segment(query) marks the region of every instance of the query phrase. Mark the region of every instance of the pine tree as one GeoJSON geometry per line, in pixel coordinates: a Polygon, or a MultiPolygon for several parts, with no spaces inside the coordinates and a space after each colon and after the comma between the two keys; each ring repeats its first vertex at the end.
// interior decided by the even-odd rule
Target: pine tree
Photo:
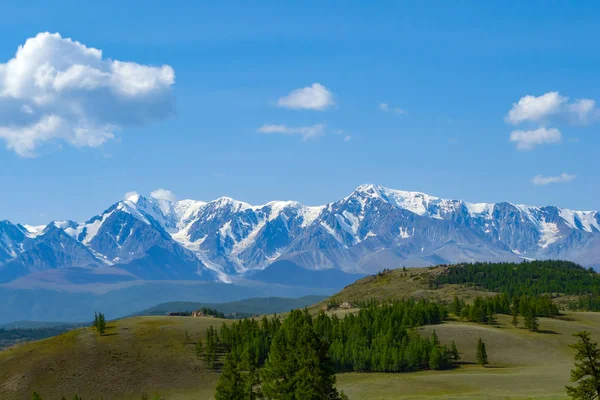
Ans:
{"type": "Polygon", "coordinates": [[[575,367],[571,372],[571,382],[577,383],[577,386],[566,386],[566,390],[568,394],[572,399],[583,400],[589,400],[600,399],[600,351],[597,344],[591,341],[589,332],[579,332],[574,334],[580,341],[570,346],[576,350],[575,361],[575,367]]]}
{"type": "Polygon", "coordinates": [[[449,353],[450,351],[450,360],[453,362],[458,362],[460,359],[460,355],[454,341],[452,341],[451,347],[449,353]]]}
{"type": "Polygon", "coordinates": [[[107,324],[103,313],[95,313],[95,316],[93,325],[96,329],[98,333],[102,336],[105,332],[107,324]]]}
{"type": "Polygon", "coordinates": [[[459,316],[460,314],[461,308],[461,304],[457,296],[455,295],[454,295],[451,312],[456,316],[459,316]]]}
{"type": "Polygon", "coordinates": [[[217,382],[215,397],[216,400],[244,400],[248,398],[244,389],[244,383],[237,366],[237,364],[232,354],[228,354],[222,371],[217,382]]]}
{"type": "Polygon", "coordinates": [[[266,397],[275,399],[282,398],[300,400],[339,399],[339,395],[335,387],[335,376],[333,366],[328,354],[329,350],[329,345],[321,340],[313,328],[312,318],[308,312],[295,310],[290,313],[273,339],[267,360],[261,373],[262,389],[266,397]]]}
{"type": "Polygon", "coordinates": [[[476,355],[477,363],[483,366],[487,365],[488,363],[488,359],[485,344],[480,337],[477,346],[476,355]]]}
{"type": "Polygon", "coordinates": [[[536,313],[534,307],[528,307],[525,314],[524,323],[525,328],[526,328],[533,332],[537,332],[539,329],[539,325],[536,313]]]}
{"type": "Polygon", "coordinates": [[[442,369],[445,363],[444,362],[442,353],[440,351],[438,346],[434,346],[431,351],[430,353],[429,362],[429,367],[430,369],[435,370],[442,369]]]}
{"type": "Polygon", "coordinates": [[[512,310],[512,320],[511,322],[514,327],[517,327],[519,322],[518,321],[518,307],[513,307],[512,310]]]}
{"type": "Polygon", "coordinates": [[[435,328],[432,332],[431,340],[433,345],[434,346],[438,346],[440,343],[439,339],[436,333],[435,328]]]}

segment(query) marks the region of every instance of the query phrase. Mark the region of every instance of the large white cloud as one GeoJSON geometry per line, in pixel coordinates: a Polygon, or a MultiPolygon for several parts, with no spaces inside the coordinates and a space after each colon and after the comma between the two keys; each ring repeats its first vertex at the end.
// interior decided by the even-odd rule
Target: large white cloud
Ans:
{"type": "Polygon", "coordinates": [[[534,130],[516,130],[510,133],[510,141],[516,143],[517,149],[520,150],[531,150],[536,146],[541,144],[556,143],[560,142],[562,139],[562,134],[558,129],[554,128],[549,129],[542,127],[534,130]]]}
{"type": "Polygon", "coordinates": [[[538,186],[545,185],[553,183],[562,183],[569,182],[575,179],[577,175],[572,175],[567,173],[563,173],[556,176],[547,176],[537,175],[531,180],[534,185],[538,186]]]}
{"type": "Polygon", "coordinates": [[[598,112],[595,101],[591,99],[577,99],[573,102],[569,102],[569,97],[562,96],[557,92],[549,92],[539,96],[527,95],[521,98],[518,102],[514,103],[505,118],[505,122],[515,125],[528,121],[531,122],[543,122],[547,121],[553,116],[560,115],[567,118],[569,122],[588,123],[598,116],[598,112]]]}
{"type": "Polygon", "coordinates": [[[126,127],[145,124],[168,117],[173,111],[174,102],[172,89],[175,79],[174,71],[169,65],[149,66],[103,58],[102,51],[88,47],[76,41],[46,32],[29,39],[17,51],[14,57],[4,64],[0,64],[0,138],[6,142],[6,146],[22,156],[34,156],[37,148],[46,142],[61,141],[80,147],[93,147],[98,146],[115,137],[116,133],[126,127]]]}
{"type": "Polygon", "coordinates": [[[264,134],[272,134],[295,135],[301,136],[303,141],[306,141],[310,139],[313,139],[324,134],[325,132],[325,124],[316,124],[311,126],[297,127],[289,127],[285,125],[279,125],[265,124],[258,129],[258,132],[264,134]]]}
{"type": "Polygon", "coordinates": [[[278,106],[283,108],[298,109],[309,109],[323,111],[335,104],[332,92],[330,91],[324,86],[318,83],[315,83],[311,86],[299,89],[293,91],[286,96],[280,98],[277,103],[278,106]]]}

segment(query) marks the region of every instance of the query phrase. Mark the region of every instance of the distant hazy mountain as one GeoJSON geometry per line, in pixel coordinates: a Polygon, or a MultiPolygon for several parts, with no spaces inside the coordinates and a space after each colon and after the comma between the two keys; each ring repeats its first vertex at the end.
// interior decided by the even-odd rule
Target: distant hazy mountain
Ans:
{"type": "MultiPolygon", "coordinates": [[[[87,222],[55,221],[45,226],[32,227],[4,221],[0,222],[0,283],[71,267],[117,271],[113,275],[136,280],[215,280],[227,282],[256,277],[263,281],[288,284],[296,277],[303,282],[319,283],[306,271],[328,270],[318,280],[338,279],[346,273],[365,274],[387,268],[473,261],[515,261],[527,259],[566,259],[588,266],[600,266],[600,213],[595,211],[575,211],[552,206],[536,207],[508,203],[486,204],[442,199],[421,193],[393,190],[374,185],[362,185],[347,197],[331,204],[310,207],[291,201],[276,201],[256,206],[224,197],[210,202],[187,200],[172,202],[136,195],[113,205],[87,222]]],[[[92,279],[108,275],[90,273],[86,279],[92,279]]]]}

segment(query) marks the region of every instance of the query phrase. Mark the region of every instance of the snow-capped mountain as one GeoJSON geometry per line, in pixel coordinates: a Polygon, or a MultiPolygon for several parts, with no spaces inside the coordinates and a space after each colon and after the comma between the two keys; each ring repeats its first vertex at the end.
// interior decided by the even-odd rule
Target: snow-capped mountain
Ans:
{"type": "Polygon", "coordinates": [[[442,199],[422,193],[394,190],[375,185],[361,185],[348,197],[327,205],[310,207],[291,201],[276,201],[256,206],[224,197],[208,202],[188,200],[173,202],[135,195],[114,205],[86,222],[56,221],[41,227],[14,224],[7,221],[0,222],[0,280],[5,282],[38,271],[71,267],[96,267],[110,266],[124,270],[141,279],[216,279],[229,282],[239,277],[250,277],[254,273],[285,262],[310,270],[335,269],[350,273],[372,273],[383,268],[475,261],[516,261],[526,259],[560,258],[595,266],[600,265],[600,213],[593,211],[574,211],[551,206],[535,207],[507,203],[487,204],[442,199]]]}

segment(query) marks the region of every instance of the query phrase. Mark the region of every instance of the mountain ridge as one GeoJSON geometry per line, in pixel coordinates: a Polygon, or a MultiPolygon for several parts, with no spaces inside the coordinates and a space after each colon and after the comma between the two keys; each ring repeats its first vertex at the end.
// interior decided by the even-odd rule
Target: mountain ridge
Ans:
{"type": "Polygon", "coordinates": [[[20,225],[7,221],[0,221],[0,282],[7,282],[36,271],[72,267],[112,267],[126,270],[143,279],[171,279],[214,280],[229,282],[265,270],[277,261],[287,261],[307,270],[338,269],[344,272],[363,274],[400,266],[425,266],[434,264],[476,261],[514,261],[532,259],[564,258],[588,266],[600,266],[600,213],[596,211],[579,211],[551,206],[538,207],[508,203],[476,203],[441,198],[423,193],[395,190],[372,184],[363,184],[342,200],[319,206],[307,206],[295,201],[272,201],[262,205],[253,205],[224,196],[208,202],[191,200],[171,201],[136,194],[114,204],[86,222],[54,221],[45,226],[20,225]]]}

